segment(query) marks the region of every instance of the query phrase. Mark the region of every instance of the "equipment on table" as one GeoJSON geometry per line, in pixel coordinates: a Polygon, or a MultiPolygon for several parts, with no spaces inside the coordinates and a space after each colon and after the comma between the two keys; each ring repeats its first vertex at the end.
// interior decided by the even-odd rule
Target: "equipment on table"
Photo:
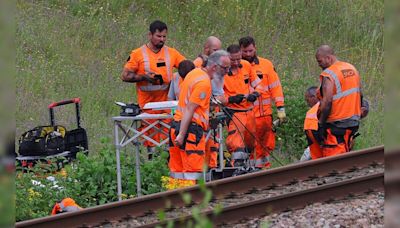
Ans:
{"type": "Polygon", "coordinates": [[[122,102],[114,102],[119,106],[120,106],[122,110],[121,111],[120,115],[123,116],[136,116],[140,114],[141,112],[141,110],[138,104],[133,103],[129,104],[126,104],[122,102]]]}

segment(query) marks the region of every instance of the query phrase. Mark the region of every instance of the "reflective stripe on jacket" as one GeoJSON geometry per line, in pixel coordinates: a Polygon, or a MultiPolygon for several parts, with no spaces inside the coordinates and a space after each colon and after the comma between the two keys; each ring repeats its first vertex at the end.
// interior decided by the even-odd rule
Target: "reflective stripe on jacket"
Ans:
{"type": "Polygon", "coordinates": [[[304,130],[318,130],[318,119],[317,114],[320,104],[318,101],[312,108],[310,108],[306,114],[306,116],[304,122],[304,130]]]}
{"type": "Polygon", "coordinates": [[[251,63],[252,69],[256,72],[257,76],[261,79],[261,83],[256,89],[261,95],[254,104],[254,109],[255,117],[263,116],[272,114],[272,100],[276,106],[284,106],[284,96],[280,80],[271,61],[267,59],[263,58],[257,56],[253,62],[251,63]]]}

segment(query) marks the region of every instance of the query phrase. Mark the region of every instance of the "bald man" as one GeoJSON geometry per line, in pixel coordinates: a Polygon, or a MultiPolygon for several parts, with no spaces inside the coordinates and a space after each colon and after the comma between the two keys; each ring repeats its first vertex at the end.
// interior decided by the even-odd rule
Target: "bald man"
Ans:
{"type": "Polygon", "coordinates": [[[198,57],[192,62],[194,63],[196,67],[200,67],[204,65],[204,63],[208,57],[210,55],[214,52],[221,49],[221,42],[218,38],[214,36],[211,36],[207,38],[203,48],[203,53],[198,55],[198,57]]]}
{"type": "MultiPolygon", "coordinates": [[[[211,36],[207,38],[203,48],[203,53],[199,54],[197,58],[193,62],[196,68],[200,68],[205,67],[208,56],[209,56],[216,51],[221,49],[221,42],[216,36],[211,36]]],[[[219,144],[217,141],[218,135],[217,130],[215,127],[212,129],[215,137],[211,137],[207,140],[206,145],[206,161],[209,167],[214,169],[217,165],[217,155],[219,144]]],[[[212,96],[219,102],[223,104],[228,103],[224,96],[224,92],[223,88],[224,82],[224,78],[223,80],[224,75],[220,75],[216,74],[211,81],[212,89],[212,96]]],[[[210,116],[214,116],[215,113],[219,110],[214,103],[211,103],[210,110],[210,116]]]]}
{"type": "Polygon", "coordinates": [[[358,129],[361,116],[361,104],[362,102],[361,83],[359,74],[355,67],[349,63],[338,60],[333,49],[328,45],[322,45],[317,50],[316,55],[316,59],[323,72],[319,75],[320,85],[317,95],[320,101],[318,121],[320,135],[322,139],[321,146],[323,157],[336,155],[349,151],[354,137],[358,129]]]}

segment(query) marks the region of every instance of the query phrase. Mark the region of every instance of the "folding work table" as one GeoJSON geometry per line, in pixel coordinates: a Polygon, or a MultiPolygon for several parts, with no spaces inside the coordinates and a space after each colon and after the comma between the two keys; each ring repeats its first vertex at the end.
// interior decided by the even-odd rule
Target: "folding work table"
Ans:
{"type": "Polygon", "coordinates": [[[130,144],[134,145],[135,151],[135,163],[137,187],[137,192],[138,196],[142,196],[141,189],[140,160],[140,145],[145,141],[151,142],[158,147],[168,143],[168,137],[159,143],[152,138],[156,133],[160,132],[168,136],[168,133],[163,130],[169,129],[170,125],[163,121],[168,120],[172,120],[172,114],[157,114],[141,113],[140,115],[134,116],[118,116],[112,117],[114,124],[114,139],[116,151],[117,179],[117,189],[119,202],[121,199],[122,192],[120,158],[120,150],[130,144]],[[146,135],[151,129],[155,130],[152,134],[146,135]]]}

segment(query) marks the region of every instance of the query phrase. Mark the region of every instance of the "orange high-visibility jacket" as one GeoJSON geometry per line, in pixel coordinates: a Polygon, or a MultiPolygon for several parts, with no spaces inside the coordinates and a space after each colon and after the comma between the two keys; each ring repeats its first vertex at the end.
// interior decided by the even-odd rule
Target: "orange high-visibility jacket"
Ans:
{"type": "Polygon", "coordinates": [[[320,104],[318,101],[306,114],[306,116],[304,122],[304,129],[309,142],[310,153],[313,160],[321,157],[323,156],[322,150],[315,137],[312,131],[317,131],[318,129],[318,111],[320,104]]]}
{"type": "Polygon", "coordinates": [[[263,58],[257,56],[251,64],[252,68],[256,73],[261,80],[261,86],[258,87],[256,91],[257,91],[262,95],[254,103],[254,109],[255,117],[263,116],[272,114],[272,110],[271,105],[273,101],[277,107],[284,106],[284,97],[282,88],[279,77],[275,70],[274,66],[270,60],[263,58]]]}
{"type": "MultiPolygon", "coordinates": [[[[323,78],[326,77],[330,79],[334,84],[334,88],[332,106],[331,111],[327,119],[328,124],[329,123],[337,121],[350,119],[359,120],[361,115],[361,90],[360,77],[356,68],[352,65],[348,63],[340,61],[338,61],[323,71],[320,75],[320,82],[322,83],[323,78]]],[[[321,99],[321,85],[317,94],[321,99]]]]}
{"type": "Polygon", "coordinates": [[[154,85],[146,81],[137,82],[136,85],[137,96],[140,107],[143,107],[146,103],[151,102],[162,101],[166,101],[167,99],[169,84],[172,78],[173,72],[173,67],[177,68],[180,62],[186,58],[173,48],[165,46],[157,53],[154,53],[147,45],[143,45],[143,46],[132,51],[124,68],[134,72],[137,74],[144,74],[153,73],[162,75],[164,83],[161,85],[154,85]]]}
{"type": "Polygon", "coordinates": [[[311,108],[307,111],[306,116],[304,122],[304,130],[318,130],[318,111],[320,104],[318,101],[312,108],[311,108]]]}
{"type": "Polygon", "coordinates": [[[55,215],[59,213],[77,211],[83,209],[77,204],[75,202],[72,198],[65,198],[59,203],[57,202],[54,206],[52,210],[52,215],[55,215]]]}
{"type": "Polygon", "coordinates": [[[185,113],[185,109],[188,103],[191,102],[199,105],[196,109],[194,113],[191,121],[201,126],[204,130],[208,130],[209,120],[209,114],[211,91],[211,82],[209,77],[207,73],[200,68],[196,68],[187,74],[181,85],[181,89],[179,97],[178,106],[174,118],[175,121],[181,121],[185,113]]]}
{"type": "MultiPolygon", "coordinates": [[[[252,88],[256,88],[261,81],[253,70],[249,62],[245,60],[240,60],[241,67],[238,68],[237,74],[231,74],[233,75],[227,74],[224,77],[224,94],[227,100],[231,96],[237,95],[238,94],[242,94],[247,95],[252,92],[252,88]]],[[[235,109],[246,110],[252,108],[253,104],[245,99],[239,104],[235,104],[227,103],[227,107],[235,109]]]]}

